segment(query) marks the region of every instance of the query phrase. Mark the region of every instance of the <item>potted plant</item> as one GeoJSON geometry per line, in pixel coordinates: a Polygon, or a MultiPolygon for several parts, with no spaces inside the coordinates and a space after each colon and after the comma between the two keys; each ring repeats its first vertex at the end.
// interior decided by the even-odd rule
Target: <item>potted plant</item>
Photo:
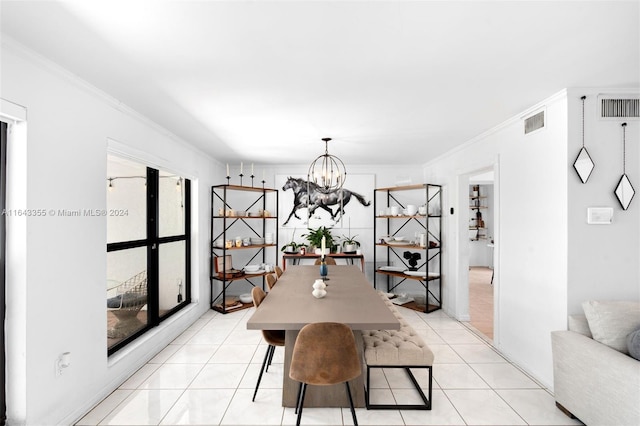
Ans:
{"type": "Polygon", "coordinates": [[[330,248],[334,245],[333,238],[332,234],[330,229],[323,226],[321,226],[316,229],[309,228],[308,233],[301,235],[306,238],[309,243],[309,245],[313,247],[317,250],[321,249],[322,243],[322,238],[325,237],[325,247],[330,248]]]}
{"type": "Polygon", "coordinates": [[[283,246],[282,245],[281,251],[285,252],[286,253],[297,253],[300,247],[304,246],[304,244],[299,244],[294,241],[296,229],[295,227],[292,236],[291,241],[283,246]]]}
{"type": "Polygon", "coordinates": [[[360,242],[354,239],[358,236],[357,235],[353,236],[347,236],[349,237],[342,235],[342,240],[343,252],[347,253],[351,253],[356,251],[360,246],[360,242]]]}

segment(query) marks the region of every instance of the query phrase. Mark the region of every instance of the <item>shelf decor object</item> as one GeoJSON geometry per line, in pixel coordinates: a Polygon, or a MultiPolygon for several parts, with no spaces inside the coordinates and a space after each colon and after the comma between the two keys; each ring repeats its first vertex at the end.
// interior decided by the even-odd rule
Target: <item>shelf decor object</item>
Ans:
{"type": "Polygon", "coordinates": [[[585,146],[584,115],[585,117],[584,108],[586,96],[581,96],[582,104],[582,147],[573,165],[573,166],[581,180],[583,184],[586,183],[592,172],[595,166],[585,146]]]}
{"type": "Polygon", "coordinates": [[[626,173],[626,130],[627,122],[621,124],[623,131],[623,173],[617,185],[615,190],[615,194],[623,210],[627,210],[635,193],[635,191],[626,173]]]}

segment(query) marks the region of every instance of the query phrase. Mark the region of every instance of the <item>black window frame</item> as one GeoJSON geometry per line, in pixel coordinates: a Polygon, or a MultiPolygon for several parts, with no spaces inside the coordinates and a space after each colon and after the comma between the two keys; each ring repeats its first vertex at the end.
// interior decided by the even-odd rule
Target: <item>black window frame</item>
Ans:
{"type": "Polygon", "coordinates": [[[159,237],[159,183],[160,175],[159,170],[146,166],[146,225],[147,231],[145,239],[117,242],[107,244],[107,253],[135,248],[146,247],[147,251],[147,283],[148,287],[147,300],[147,322],[144,327],[108,348],[108,355],[110,356],[176,313],[191,303],[191,180],[183,177],[181,183],[184,187],[184,205],[185,225],[183,234],[163,237],[159,237]],[[162,244],[176,242],[185,241],[185,279],[184,288],[185,294],[183,300],[161,316],[159,312],[159,248],[162,244]]]}

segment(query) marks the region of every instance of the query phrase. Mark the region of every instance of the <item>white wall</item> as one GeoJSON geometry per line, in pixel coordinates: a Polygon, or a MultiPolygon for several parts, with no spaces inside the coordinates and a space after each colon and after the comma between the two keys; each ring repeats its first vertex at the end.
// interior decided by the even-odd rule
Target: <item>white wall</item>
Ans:
{"type": "MultiPolygon", "coordinates": [[[[461,148],[426,165],[425,174],[428,180],[441,181],[447,186],[448,202],[461,214],[448,216],[447,229],[449,244],[445,246],[446,278],[446,310],[463,319],[468,315],[467,271],[469,254],[463,237],[468,218],[465,205],[469,173],[494,164],[496,172],[495,191],[495,238],[496,346],[514,361],[544,384],[552,388],[553,378],[549,332],[566,328],[567,313],[580,313],[582,301],[596,299],[640,299],[638,261],[640,257],[640,209],[636,198],[627,211],[622,211],[613,195],[613,190],[620,176],[622,156],[620,121],[608,122],[597,119],[595,98],[598,93],[615,93],[607,89],[572,89],[557,94],[472,141],[461,148]],[[581,184],[572,166],[581,145],[581,105],[579,97],[587,95],[585,126],[587,148],[595,160],[596,168],[587,185],[581,184]],[[611,206],[615,209],[613,226],[586,225],[587,206],[611,206]],[[546,108],[546,129],[525,136],[521,119],[546,108]]],[[[639,121],[629,121],[627,128],[627,173],[637,189],[640,178],[639,121]]],[[[617,90],[626,94],[630,90],[617,90]]]]}
{"type": "Polygon", "coordinates": [[[548,386],[552,383],[551,355],[549,331],[565,327],[566,310],[567,202],[566,194],[567,166],[566,143],[566,102],[563,92],[528,110],[530,114],[546,107],[547,127],[543,130],[524,136],[522,118],[516,117],[469,142],[466,146],[428,164],[425,169],[425,176],[431,180],[439,181],[447,186],[446,210],[453,206],[455,214],[447,216],[445,255],[445,309],[460,319],[468,319],[468,186],[470,173],[493,166],[496,170],[494,218],[498,226],[493,232],[496,240],[495,261],[497,268],[494,280],[496,299],[496,346],[517,363],[548,386]]]}
{"type": "MultiPolygon", "coordinates": [[[[423,183],[422,172],[422,165],[408,164],[401,168],[384,165],[350,165],[348,158],[342,158],[347,165],[347,180],[344,187],[349,188],[349,175],[374,174],[374,186],[369,193],[361,193],[372,204],[367,208],[370,215],[374,214],[373,192],[374,188],[395,186],[401,180],[405,185],[409,182],[416,184],[423,183]]],[[[373,228],[351,221],[351,235],[358,235],[357,239],[361,244],[361,249],[365,257],[367,278],[371,281],[373,280],[373,259],[374,241],[373,228]]],[[[306,176],[309,165],[278,165],[267,171],[267,176],[284,175],[288,174],[306,176]]],[[[289,227],[282,227],[279,229],[280,235],[280,244],[282,245],[291,240],[293,229],[289,227]]],[[[331,234],[338,237],[348,234],[348,223],[342,223],[342,228],[336,227],[336,231],[331,234]]],[[[307,230],[298,228],[296,232],[296,242],[306,242],[299,236],[307,230]]],[[[413,287],[407,286],[407,290],[413,291],[413,287]]],[[[351,203],[358,204],[353,199],[351,203]]],[[[280,214],[289,214],[281,211],[280,214]]],[[[274,181],[269,183],[273,185],[274,181]]]]}
{"type": "Polygon", "coordinates": [[[640,277],[638,267],[640,256],[640,151],[640,120],[603,120],[598,118],[597,97],[598,93],[635,93],[627,90],[614,90],[574,89],[569,92],[569,143],[567,149],[570,164],[568,168],[569,207],[568,224],[569,228],[568,279],[568,309],[571,314],[582,313],[581,302],[589,300],[622,299],[640,300],[640,277]],[[636,192],[628,210],[623,210],[614,194],[614,190],[622,174],[622,134],[621,123],[626,121],[626,172],[636,192]],[[571,165],[577,156],[582,144],[582,103],[580,97],[585,95],[585,145],[596,166],[586,184],[582,184],[571,165]],[[587,207],[604,207],[614,207],[613,223],[609,225],[587,225],[587,207]]]}
{"type": "Polygon", "coordinates": [[[57,210],[62,209],[105,209],[107,138],[114,139],[119,150],[146,163],[179,173],[194,180],[193,191],[193,299],[200,302],[167,321],[134,344],[108,359],[106,347],[106,219],[102,217],[60,217],[53,215],[8,220],[8,239],[13,242],[8,260],[8,350],[7,361],[9,370],[8,417],[10,424],[46,424],[71,423],[97,403],[146,361],[208,309],[208,215],[199,215],[198,211],[207,211],[212,176],[224,174],[211,159],[71,75],[5,40],[2,46],[1,98],[25,107],[27,112],[26,136],[17,140],[23,146],[10,148],[9,208],[57,210]],[[58,356],[65,351],[71,352],[71,365],[60,377],[54,374],[54,364],[58,356]]]}

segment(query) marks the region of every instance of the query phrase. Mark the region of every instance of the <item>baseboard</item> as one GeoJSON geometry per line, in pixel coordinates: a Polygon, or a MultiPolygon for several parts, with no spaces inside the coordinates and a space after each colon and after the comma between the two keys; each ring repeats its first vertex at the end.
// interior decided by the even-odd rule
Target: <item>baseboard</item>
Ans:
{"type": "Polygon", "coordinates": [[[555,404],[557,408],[561,411],[567,416],[572,419],[578,419],[572,413],[558,402],[556,400],[555,404]]]}

